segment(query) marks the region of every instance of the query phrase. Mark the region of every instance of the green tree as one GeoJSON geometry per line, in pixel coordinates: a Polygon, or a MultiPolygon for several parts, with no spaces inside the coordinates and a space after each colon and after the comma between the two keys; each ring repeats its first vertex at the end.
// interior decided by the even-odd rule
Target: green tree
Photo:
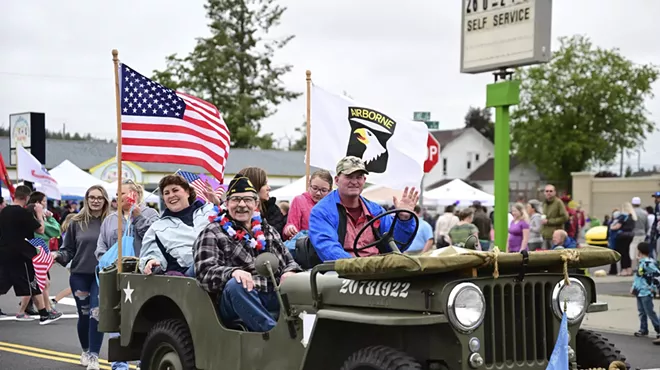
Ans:
{"type": "Polygon", "coordinates": [[[625,169],[625,172],[624,177],[631,177],[633,175],[633,171],[631,166],[628,165],[625,169]]]}
{"type": "Polygon", "coordinates": [[[295,129],[295,132],[298,133],[298,139],[296,139],[290,147],[289,150],[306,151],[307,145],[307,126],[306,122],[303,122],[300,126],[295,129]]]}
{"type": "Polygon", "coordinates": [[[653,96],[651,85],[657,80],[659,71],[655,65],[637,65],[620,54],[617,49],[606,50],[595,46],[586,36],[560,37],[560,47],[549,63],[520,69],[515,72],[521,81],[521,100],[512,115],[512,148],[518,157],[533,164],[548,178],[570,184],[571,172],[583,171],[593,165],[605,165],[613,163],[622,149],[635,149],[654,128],[654,123],[649,120],[644,103],[645,99],[653,96]]]}
{"type": "Polygon", "coordinates": [[[491,111],[487,108],[477,108],[470,106],[464,120],[466,129],[467,128],[473,127],[492,142],[494,142],[494,123],[492,119],[492,115],[491,111]]]}
{"type": "Polygon", "coordinates": [[[274,114],[278,104],[297,98],[302,94],[287,90],[281,81],[281,77],[292,69],[291,65],[276,66],[273,61],[275,51],[285,46],[295,36],[288,36],[277,39],[271,37],[265,38],[271,28],[278,25],[285,8],[275,4],[275,0],[209,0],[205,7],[210,23],[211,37],[199,38],[193,51],[187,56],[182,58],[174,54],[166,57],[166,68],[161,71],[154,71],[153,79],[170,88],[180,90],[208,101],[217,106],[229,128],[232,147],[268,149],[273,147],[274,139],[271,134],[260,135],[262,120],[274,114]]]}

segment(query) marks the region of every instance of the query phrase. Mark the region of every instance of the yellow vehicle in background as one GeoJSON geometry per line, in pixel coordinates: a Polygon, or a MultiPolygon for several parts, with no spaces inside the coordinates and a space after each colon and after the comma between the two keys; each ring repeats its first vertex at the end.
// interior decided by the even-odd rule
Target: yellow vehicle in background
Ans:
{"type": "Polygon", "coordinates": [[[607,236],[608,226],[596,226],[591,228],[586,232],[585,237],[587,244],[593,246],[599,246],[608,247],[608,242],[607,236]]]}

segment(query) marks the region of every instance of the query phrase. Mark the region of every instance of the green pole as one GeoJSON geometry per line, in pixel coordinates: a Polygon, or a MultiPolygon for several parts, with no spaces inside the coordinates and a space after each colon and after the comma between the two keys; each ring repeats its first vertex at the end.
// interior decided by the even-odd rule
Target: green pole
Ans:
{"type": "MultiPolygon", "coordinates": [[[[505,251],[508,233],[509,192],[510,134],[510,123],[509,106],[519,104],[520,81],[514,80],[505,80],[497,81],[495,83],[487,85],[487,92],[486,107],[495,108],[495,134],[494,173],[495,207],[494,221],[495,235],[495,245],[501,251],[505,251]]],[[[503,71],[496,73],[496,76],[506,76],[512,73],[503,71]]]]}

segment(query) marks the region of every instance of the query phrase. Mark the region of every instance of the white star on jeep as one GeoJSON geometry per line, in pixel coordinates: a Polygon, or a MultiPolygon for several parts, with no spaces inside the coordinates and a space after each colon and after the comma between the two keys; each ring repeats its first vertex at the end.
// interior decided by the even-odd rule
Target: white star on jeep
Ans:
{"type": "Polygon", "coordinates": [[[132,303],[132,294],[134,291],[134,289],[131,289],[130,284],[130,280],[127,285],[127,288],[123,289],[125,294],[125,302],[129,302],[132,303]]]}

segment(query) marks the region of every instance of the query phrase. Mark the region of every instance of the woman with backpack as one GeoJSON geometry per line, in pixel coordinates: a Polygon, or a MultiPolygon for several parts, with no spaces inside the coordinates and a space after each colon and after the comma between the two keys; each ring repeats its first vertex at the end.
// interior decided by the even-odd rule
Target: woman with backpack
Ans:
{"type": "Polygon", "coordinates": [[[65,234],[62,246],[57,252],[53,252],[55,261],[64,266],[70,263],[70,286],[74,296],[79,318],[77,328],[79,340],[83,351],[80,360],[80,364],[90,370],[99,370],[98,358],[103,340],[103,333],[98,332],[98,311],[99,289],[95,275],[95,270],[98,263],[95,253],[102,223],[108,214],[109,202],[108,194],[102,186],[96,185],[89,188],[86,193],[81,211],[73,216],[65,234]]]}
{"type": "MultiPolygon", "coordinates": [[[[121,196],[122,214],[123,218],[122,225],[122,230],[127,232],[133,239],[132,245],[133,253],[128,252],[129,248],[123,248],[124,256],[139,257],[143,239],[149,228],[158,218],[158,212],[154,209],[147,206],[144,201],[144,192],[143,187],[128,179],[121,182],[121,193],[116,196],[121,196]],[[130,224],[129,228],[125,227],[130,224]]],[[[112,212],[104,221],[101,227],[96,249],[95,254],[98,260],[116,244],[118,239],[119,225],[118,212],[112,212]]],[[[128,363],[124,362],[116,362],[112,364],[112,370],[129,370],[128,363]]],[[[119,333],[112,333],[108,335],[111,338],[119,336],[119,333]]]]}

